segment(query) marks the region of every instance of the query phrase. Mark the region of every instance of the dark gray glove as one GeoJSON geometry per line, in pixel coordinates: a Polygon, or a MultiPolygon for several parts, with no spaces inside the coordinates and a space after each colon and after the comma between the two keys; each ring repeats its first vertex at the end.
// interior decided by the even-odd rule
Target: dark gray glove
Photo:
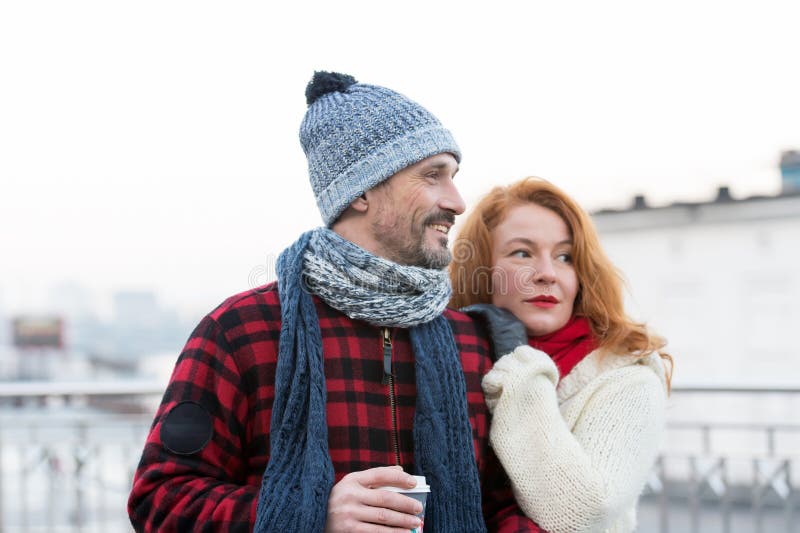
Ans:
{"type": "Polygon", "coordinates": [[[494,361],[511,352],[520,345],[527,345],[528,337],[524,324],[514,315],[509,311],[491,304],[474,304],[460,309],[460,311],[483,321],[487,328],[494,351],[494,361]]]}

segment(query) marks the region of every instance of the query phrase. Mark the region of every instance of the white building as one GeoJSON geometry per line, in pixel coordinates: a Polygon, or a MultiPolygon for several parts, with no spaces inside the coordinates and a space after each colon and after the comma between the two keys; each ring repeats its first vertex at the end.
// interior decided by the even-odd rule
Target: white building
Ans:
{"type": "Polygon", "coordinates": [[[675,385],[800,386],[800,204],[800,191],[796,189],[800,157],[787,159],[785,153],[783,162],[798,163],[797,168],[783,166],[784,189],[779,196],[732,199],[726,187],[720,188],[717,198],[710,202],[678,203],[664,207],[649,208],[642,197],[637,197],[632,208],[620,211],[605,210],[593,214],[604,248],[629,283],[628,310],[633,316],[644,321],[669,340],[668,351],[676,356],[675,385]]]}

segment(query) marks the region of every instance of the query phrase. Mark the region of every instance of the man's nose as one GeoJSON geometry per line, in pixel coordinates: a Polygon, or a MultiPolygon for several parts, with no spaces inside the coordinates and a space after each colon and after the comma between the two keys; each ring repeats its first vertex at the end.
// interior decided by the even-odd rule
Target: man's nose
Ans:
{"type": "Polygon", "coordinates": [[[446,178],[446,182],[444,185],[444,191],[441,198],[440,197],[439,207],[445,210],[451,211],[457,215],[461,214],[465,211],[466,207],[464,200],[458,191],[452,178],[446,178]]]}

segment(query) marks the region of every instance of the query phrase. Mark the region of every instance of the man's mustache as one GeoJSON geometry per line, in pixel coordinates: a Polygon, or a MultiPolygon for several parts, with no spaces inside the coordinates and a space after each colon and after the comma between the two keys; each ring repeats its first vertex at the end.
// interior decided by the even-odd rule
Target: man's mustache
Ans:
{"type": "Polygon", "coordinates": [[[439,222],[446,222],[452,225],[455,223],[455,215],[449,211],[440,210],[435,213],[428,215],[424,221],[425,225],[431,224],[439,222]]]}

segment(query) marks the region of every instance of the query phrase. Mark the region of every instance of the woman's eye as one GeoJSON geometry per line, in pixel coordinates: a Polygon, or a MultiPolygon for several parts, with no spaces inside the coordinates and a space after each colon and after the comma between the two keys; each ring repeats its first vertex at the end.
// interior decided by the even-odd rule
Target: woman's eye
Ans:
{"type": "Polygon", "coordinates": [[[519,250],[515,250],[509,254],[511,257],[515,257],[524,258],[530,257],[530,255],[527,250],[523,250],[521,249],[519,250]]]}
{"type": "Polygon", "coordinates": [[[557,256],[557,260],[564,263],[570,263],[572,262],[572,258],[571,254],[567,253],[562,253],[557,256]]]}

